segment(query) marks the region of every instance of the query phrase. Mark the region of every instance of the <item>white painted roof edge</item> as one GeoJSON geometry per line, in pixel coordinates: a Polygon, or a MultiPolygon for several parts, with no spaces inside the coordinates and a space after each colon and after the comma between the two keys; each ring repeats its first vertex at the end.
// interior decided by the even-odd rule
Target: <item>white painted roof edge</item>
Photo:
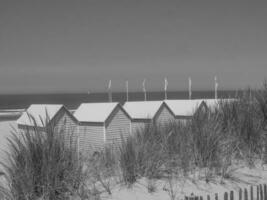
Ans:
{"type": "MultiPolygon", "coordinates": [[[[158,112],[158,111],[164,103],[164,101],[162,100],[153,100],[151,101],[130,101],[124,102],[123,106],[122,106],[126,113],[127,112],[129,116],[132,120],[150,120],[154,118],[158,112]],[[130,112],[133,112],[128,109],[130,108],[125,108],[126,104],[132,104],[132,105],[136,104],[138,105],[136,106],[141,106],[137,104],[148,104],[150,103],[157,103],[160,105],[157,105],[157,109],[155,111],[154,109],[153,115],[149,115],[149,113],[145,118],[144,114],[143,116],[138,116],[137,118],[136,114],[132,113],[130,112]]],[[[135,109],[143,109],[139,107],[138,107],[135,109]]]]}
{"type": "Polygon", "coordinates": [[[21,115],[16,121],[17,124],[20,125],[32,126],[36,125],[43,128],[45,120],[51,121],[58,112],[63,108],[64,108],[67,110],[65,106],[62,104],[31,104],[21,115]],[[37,113],[32,113],[28,110],[36,106],[40,106],[39,114],[37,113]],[[51,106],[55,107],[54,110],[50,110],[51,113],[52,111],[52,115],[47,119],[46,118],[47,116],[43,117],[45,116],[43,115],[49,115],[48,111],[47,110],[51,108],[52,107],[51,106]],[[45,108],[46,112],[45,114],[42,112],[44,111],[43,108],[46,107],[50,107],[50,108],[45,108]]]}
{"type": "MultiPolygon", "coordinates": [[[[105,123],[106,121],[112,113],[117,106],[118,106],[122,107],[119,102],[91,102],[93,103],[89,102],[91,103],[81,103],[78,107],[73,114],[73,115],[77,120],[78,122],[83,123],[105,123]],[[104,117],[99,117],[102,119],[90,120],[85,120],[80,118],[84,118],[84,116],[76,116],[78,115],[80,111],[79,109],[82,109],[82,106],[86,106],[86,104],[91,105],[95,105],[93,104],[100,106],[98,105],[110,104],[111,106],[111,108],[108,114],[104,117]]],[[[95,110],[91,111],[94,112],[94,111],[95,110]]]]}

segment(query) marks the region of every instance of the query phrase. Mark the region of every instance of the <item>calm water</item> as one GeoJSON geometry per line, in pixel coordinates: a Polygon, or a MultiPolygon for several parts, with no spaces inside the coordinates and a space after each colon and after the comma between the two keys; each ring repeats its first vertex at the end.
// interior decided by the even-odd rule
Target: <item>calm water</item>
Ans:
{"type": "MultiPolygon", "coordinates": [[[[80,103],[85,102],[108,102],[108,93],[93,93],[89,94],[83,93],[85,94],[40,94],[6,95],[0,95],[0,109],[20,109],[27,108],[30,104],[39,103],[47,103],[64,104],[67,108],[72,109],[76,109],[80,103]]],[[[214,98],[214,92],[210,91],[194,91],[191,97],[195,99],[198,98],[214,98]]],[[[178,92],[168,92],[168,99],[188,99],[188,91],[180,91],[178,92]]],[[[147,100],[160,100],[164,99],[164,92],[147,92],[147,100]]],[[[235,97],[236,93],[235,91],[218,91],[218,98],[227,98],[231,97],[231,98],[235,97]]],[[[144,96],[142,92],[135,92],[133,93],[129,93],[129,101],[143,100],[144,96]]],[[[124,102],[126,99],[126,93],[113,93],[112,97],[113,101],[124,102]]]]}

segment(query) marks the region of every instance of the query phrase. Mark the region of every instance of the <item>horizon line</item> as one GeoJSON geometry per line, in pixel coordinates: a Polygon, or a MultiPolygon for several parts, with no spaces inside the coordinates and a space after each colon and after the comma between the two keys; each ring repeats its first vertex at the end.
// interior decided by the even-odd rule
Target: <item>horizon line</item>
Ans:
{"type": "MultiPolygon", "coordinates": [[[[102,94],[109,93],[109,91],[103,91],[89,92],[91,93],[79,91],[80,92],[71,92],[53,91],[51,92],[44,92],[20,93],[0,93],[0,97],[2,95],[55,95],[74,94],[89,94],[87,95],[94,94],[102,94]]],[[[235,92],[240,91],[246,89],[244,88],[240,88],[238,89],[221,89],[216,91],[221,92],[226,92],[224,91],[231,92],[235,92]]],[[[214,90],[209,90],[205,89],[201,90],[202,89],[195,89],[197,90],[192,90],[192,94],[194,92],[214,92],[214,90]]],[[[166,92],[168,92],[168,93],[185,92],[186,92],[187,94],[188,90],[171,90],[166,92]]],[[[165,92],[164,90],[160,91],[153,90],[151,91],[146,91],[146,93],[163,93],[165,92]]],[[[126,91],[112,91],[112,94],[117,94],[126,93],[126,91]]],[[[142,91],[130,91],[127,93],[145,93],[142,91]]]]}

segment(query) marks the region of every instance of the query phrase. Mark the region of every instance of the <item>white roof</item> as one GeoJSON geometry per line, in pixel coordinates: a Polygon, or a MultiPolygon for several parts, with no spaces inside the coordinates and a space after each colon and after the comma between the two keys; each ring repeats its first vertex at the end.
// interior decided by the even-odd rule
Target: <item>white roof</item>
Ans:
{"type": "Polygon", "coordinates": [[[166,100],[164,101],[174,114],[176,116],[192,116],[200,104],[201,104],[202,100],[195,99],[191,100],[182,100],[178,99],[180,100],[166,100]]]}
{"type": "Polygon", "coordinates": [[[132,101],[128,102],[125,102],[125,105],[124,103],[123,107],[128,114],[129,114],[131,118],[136,119],[152,119],[155,115],[159,109],[163,102],[164,101],[132,101]]]}
{"type": "Polygon", "coordinates": [[[74,115],[79,122],[105,122],[106,120],[118,104],[117,102],[109,102],[107,103],[82,103],[74,113],[74,115]]]}
{"type": "Polygon", "coordinates": [[[49,122],[46,120],[51,120],[63,106],[62,104],[32,104],[26,111],[22,113],[21,117],[17,120],[17,124],[23,125],[34,126],[36,122],[36,124],[37,126],[42,127],[46,124],[43,123],[49,122]]]}

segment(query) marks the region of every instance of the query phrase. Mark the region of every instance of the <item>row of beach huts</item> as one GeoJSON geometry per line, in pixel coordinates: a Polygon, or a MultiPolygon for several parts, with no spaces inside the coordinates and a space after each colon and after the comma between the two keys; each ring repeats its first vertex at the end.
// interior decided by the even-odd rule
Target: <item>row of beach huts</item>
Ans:
{"type": "Polygon", "coordinates": [[[56,104],[33,104],[24,112],[22,114],[17,121],[18,129],[21,131],[30,131],[37,128],[42,131],[46,130],[47,126],[53,124],[54,129],[67,135],[71,134],[76,138],[75,143],[77,143],[80,151],[84,152],[103,147],[105,145],[120,143],[122,136],[126,138],[137,130],[143,127],[147,124],[152,123],[163,124],[172,121],[182,121],[190,119],[196,111],[200,109],[215,106],[219,100],[213,99],[193,99],[191,100],[175,100],[153,101],[129,101],[124,103],[123,105],[117,102],[93,103],[82,103],[75,111],[71,112],[64,105],[56,104]]]}

